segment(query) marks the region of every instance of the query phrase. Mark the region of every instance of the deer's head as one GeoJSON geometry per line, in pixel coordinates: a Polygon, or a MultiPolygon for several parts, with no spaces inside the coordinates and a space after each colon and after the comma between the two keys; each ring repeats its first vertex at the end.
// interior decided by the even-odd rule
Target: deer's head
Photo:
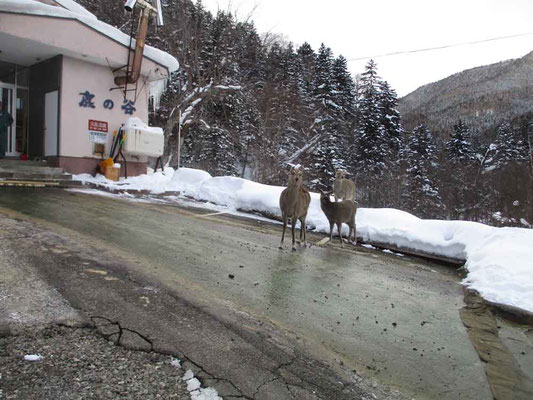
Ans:
{"type": "Polygon", "coordinates": [[[335,171],[335,179],[337,180],[341,180],[346,178],[346,171],[339,169],[335,171]]]}
{"type": "Polygon", "coordinates": [[[288,174],[288,184],[291,185],[295,185],[299,186],[302,184],[303,178],[303,172],[302,168],[297,166],[298,167],[291,167],[288,174]]]}

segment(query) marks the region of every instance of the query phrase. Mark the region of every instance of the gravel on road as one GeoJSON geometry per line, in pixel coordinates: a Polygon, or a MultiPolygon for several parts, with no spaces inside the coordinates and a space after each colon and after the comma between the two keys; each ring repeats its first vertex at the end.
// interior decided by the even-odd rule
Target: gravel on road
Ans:
{"type": "Polygon", "coordinates": [[[118,346],[102,337],[90,328],[74,328],[59,326],[53,326],[40,331],[27,332],[14,336],[0,337],[0,399],[118,399],[191,399],[183,379],[184,371],[173,363],[171,357],[155,353],[129,350],[118,346]],[[26,358],[38,360],[31,361],[25,360],[25,356],[41,356],[26,358]]]}

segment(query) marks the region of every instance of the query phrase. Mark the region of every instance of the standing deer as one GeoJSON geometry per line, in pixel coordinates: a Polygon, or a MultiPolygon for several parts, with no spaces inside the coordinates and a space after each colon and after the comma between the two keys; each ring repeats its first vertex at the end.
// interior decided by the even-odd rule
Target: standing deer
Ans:
{"type": "Polygon", "coordinates": [[[295,229],[296,221],[299,219],[301,223],[300,236],[300,241],[303,239],[304,246],[306,246],[306,218],[311,198],[308,190],[302,186],[303,174],[301,167],[292,167],[289,172],[288,186],[281,193],[279,202],[282,216],[283,226],[283,231],[280,246],[282,250],[288,220],[290,217],[292,228],[292,250],[296,250],[295,243],[295,229]]]}
{"type": "Polygon", "coordinates": [[[349,231],[348,240],[350,241],[352,233],[353,231],[354,243],[357,243],[355,218],[356,212],[355,204],[353,200],[343,200],[339,202],[332,202],[330,198],[331,192],[326,193],[321,191],[320,202],[321,208],[328,220],[330,225],[330,242],[332,239],[333,226],[336,224],[338,231],[341,247],[343,247],[342,234],[341,232],[342,224],[345,223],[350,227],[349,231]]]}
{"type": "Polygon", "coordinates": [[[353,181],[346,178],[346,171],[340,169],[335,171],[335,179],[333,187],[333,191],[334,197],[336,202],[340,200],[350,200],[353,202],[355,199],[355,184],[353,181]]]}

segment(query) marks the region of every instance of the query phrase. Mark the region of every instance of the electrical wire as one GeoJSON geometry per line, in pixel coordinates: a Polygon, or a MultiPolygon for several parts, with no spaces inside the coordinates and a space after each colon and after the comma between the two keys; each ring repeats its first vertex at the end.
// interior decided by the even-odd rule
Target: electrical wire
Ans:
{"type": "Polygon", "coordinates": [[[378,58],[387,57],[405,54],[410,54],[422,52],[438,50],[469,45],[473,45],[488,42],[519,37],[530,35],[533,35],[533,32],[525,32],[527,33],[515,34],[516,35],[503,36],[481,40],[453,44],[434,47],[403,51],[394,52],[377,55],[361,57],[347,59],[347,61],[356,61],[361,60],[378,58]]]}

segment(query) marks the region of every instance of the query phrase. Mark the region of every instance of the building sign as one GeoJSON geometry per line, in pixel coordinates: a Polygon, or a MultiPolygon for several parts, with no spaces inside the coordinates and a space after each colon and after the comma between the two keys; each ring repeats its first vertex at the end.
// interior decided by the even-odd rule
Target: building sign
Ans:
{"type": "Polygon", "coordinates": [[[104,121],[88,120],[89,137],[89,141],[93,143],[103,144],[107,143],[108,133],[108,123],[104,121]]]}
{"type": "Polygon", "coordinates": [[[88,120],[88,127],[89,131],[105,132],[106,134],[108,131],[108,123],[104,121],[90,120],[88,120]]]}
{"type": "MultiPolygon", "coordinates": [[[[85,92],[80,92],[81,99],[78,103],[79,107],[88,108],[92,108],[92,109],[96,108],[95,101],[95,95],[86,90],[85,92]]],[[[121,107],[124,112],[124,114],[128,115],[132,115],[136,110],[134,101],[126,99],[122,102],[124,103],[121,107]]],[[[114,108],[114,102],[110,99],[105,99],[102,104],[104,109],[111,110],[114,108]]]]}
{"type": "Polygon", "coordinates": [[[95,108],[95,105],[93,101],[95,95],[86,90],[85,92],[81,92],[78,94],[82,96],[82,100],[78,103],[80,108],[81,107],[90,108],[95,108]]]}

